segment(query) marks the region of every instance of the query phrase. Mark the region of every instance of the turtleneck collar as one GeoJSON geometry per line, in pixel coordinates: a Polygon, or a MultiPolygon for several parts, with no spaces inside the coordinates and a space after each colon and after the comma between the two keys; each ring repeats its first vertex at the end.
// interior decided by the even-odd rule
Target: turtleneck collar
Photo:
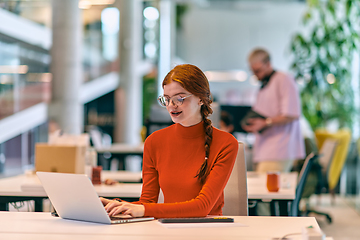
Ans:
{"type": "Polygon", "coordinates": [[[188,138],[188,139],[192,138],[196,138],[202,136],[204,136],[204,125],[203,121],[202,121],[198,123],[198,124],[187,127],[183,126],[180,124],[179,123],[175,124],[175,130],[176,134],[184,138],[188,138]]]}

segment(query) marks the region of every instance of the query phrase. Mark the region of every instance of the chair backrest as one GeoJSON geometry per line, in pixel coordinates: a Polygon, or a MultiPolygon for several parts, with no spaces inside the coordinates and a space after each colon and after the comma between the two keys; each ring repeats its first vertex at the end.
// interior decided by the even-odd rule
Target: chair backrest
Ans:
{"type": "Polygon", "coordinates": [[[236,161],[235,162],[234,167],[231,174],[227,184],[224,190],[224,201],[223,214],[233,216],[248,216],[248,206],[247,183],[246,163],[245,158],[245,150],[243,142],[239,142],[239,147],[236,161]]]}
{"type": "Polygon", "coordinates": [[[322,146],[326,139],[330,138],[334,139],[338,141],[336,149],[334,153],[333,159],[330,164],[328,171],[327,178],[328,186],[329,190],[333,190],[337,185],[344,165],[347,158],[351,141],[351,134],[350,130],[346,129],[342,129],[335,133],[331,133],[320,129],[315,131],[315,134],[318,144],[320,150],[322,146]]]}
{"type": "Polygon", "coordinates": [[[323,176],[325,176],[329,168],[334,155],[335,150],[337,146],[338,141],[337,140],[328,138],[327,140],[326,138],[319,152],[319,164],[320,164],[322,168],[323,176]]]}
{"type": "Polygon", "coordinates": [[[318,154],[310,153],[306,158],[302,168],[301,169],[298,179],[299,179],[296,190],[295,197],[295,198],[292,204],[291,209],[290,216],[299,216],[299,205],[304,188],[307,177],[309,174],[314,161],[320,156],[318,154]]]}

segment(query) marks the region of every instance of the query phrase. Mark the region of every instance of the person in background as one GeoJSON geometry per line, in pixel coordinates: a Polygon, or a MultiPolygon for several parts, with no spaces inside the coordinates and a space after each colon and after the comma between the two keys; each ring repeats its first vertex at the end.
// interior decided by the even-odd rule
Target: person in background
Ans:
{"type": "Polygon", "coordinates": [[[232,134],[234,130],[233,119],[231,115],[226,111],[221,111],[220,120],[220,124],[219,122],[220,127],[220,131],[221,130],[232,134]]]}
{"type": "Polygon", "coordinates": [[[205,75],[197,66],[187,64],[177,66],[168,73],[163,82],[164,95],[158,98],[160,104],[166,108],[175,124],[163,129],[154,132],[145,140],[143,159],[143,184],[141,196],[138,202],[132,203],[101,198],[106,210],[110,216],[122,213],[135,217],[150,216],[157,218],[186,217],[203,217],[209,215],[222,215],[222,208],[224,204],[224,195],[223,191],[230,175],[237,155],[238,147],[238,141],[230,134],[213,127],[207,115],[212,114],[209,84],[205,75]],[[164,203],[158,203],[160,188],[164,196],[164,203]]]}
{"type": "Polygon", "coordinates": [[[252,51],[248,58],[249,64],[254,74],[261,82],[261,86],[257,96],[256,102],[252,109],[255,112],[264,117],[262,118],[258,117],[248,119],[247,123],[242,125],[242,128],[248,132],[253,132],[257,136],[253,147],[253,159],[256,171],[261,172],[273,171],[288,172],[292,169],[293,161],[305,158],[304,141],[301,132],[299,119],[301,115],[301,110],[299,94],[295,80],[287,74],[279,71],[275,71],[271,64],[269,53],[263,49],[259,48],[252,51]]]}

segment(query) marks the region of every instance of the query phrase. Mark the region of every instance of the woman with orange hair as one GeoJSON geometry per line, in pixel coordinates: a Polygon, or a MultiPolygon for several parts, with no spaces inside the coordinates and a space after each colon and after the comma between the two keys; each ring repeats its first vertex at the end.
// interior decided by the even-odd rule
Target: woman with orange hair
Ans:
{"type": "Polygon", "coordinates": [[[223,191],[230,175],[237,155],[238,142],[232,135],[214,128],[208,117],[212,112],[209,83],[204,73],[196,66],[189,64],[185,64],[177,66],[168,73],[163,82],[164,95],[158,98],[160,104],[166,108],[175,124],[155,132],[147,138],[144,145],[143,164],[143,185],[141,197],[138,202],[132,203],[101,198],[103,203],[110,216],[121,213],[128,214],[134,217],[151,216],[156,218],[183,217],[203,217],[209,215],[222,215],[222,208],[224,204],[224,195],[223,191]],[[160,188],[164,195],[164,203],[158,203],[160,188]]]}

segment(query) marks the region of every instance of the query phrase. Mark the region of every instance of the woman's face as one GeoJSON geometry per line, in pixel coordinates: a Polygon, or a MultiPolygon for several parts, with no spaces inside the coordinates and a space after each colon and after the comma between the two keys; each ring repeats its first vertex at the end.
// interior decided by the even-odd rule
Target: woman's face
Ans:
{"type": "Polygon", "coordinates": [[[164,96],[170,99],[168,107],[166,107],[174,123],[179,123],[184,126],[191,126],[199,123],[202,119],[200,110],[203,103],[201,102],[199,97],[197,97],[186,90],[177,82],[171,81],[170,83],[164,86],[164,96]],[[181,104],[175,105],[173,100],[179,99],[185,97],[186,97],[181,104]]]}

